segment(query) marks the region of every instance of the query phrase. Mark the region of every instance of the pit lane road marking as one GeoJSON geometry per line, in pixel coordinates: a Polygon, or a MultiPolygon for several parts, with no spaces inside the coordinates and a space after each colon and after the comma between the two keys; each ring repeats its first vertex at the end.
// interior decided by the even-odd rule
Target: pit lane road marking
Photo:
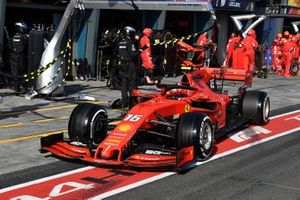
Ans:
{"type": "MultiPolygon", "coordinates": [[[[20,111],[6,112],[0,113],[0,117],[5,116],[17,115],[24,114],[28,114],[34,112],[45,112],[55,110],[65,109],[69,108],[73,108],[78,105],[76,104],[67,104],[69,105],[64,105],[54,106],[43,108],[31,109],[20,111]]],[[[94,102],[88,102],[91,103],[103,105],[108,104],[108,102],[101,101],[98,101],[94,102]]]]}
{"type": "MultiPolygon", "coordinates": [[[[76,172],[68,173],[68,178],[64,173],[25,183],[0,190],[0,194],[4,197],[15,197],[18,195],[24,195],[24,193],[29,194],[31,190],[32,195],[42,196],[48,193],[52,188],[57,186],[57,184],[62,185],[71,181],[80,184],[84,179],[81,177],[89,176],[85,178],[93,179],[93,181],[102,180],[104,178],[100,175],[110,173],[108,169],[102,168],[90,167],[89,169],[81,168],[81,172],[76,174],[76,172]],[[48,186],[49,190],[39,191],[36,189],[44,186],[48,186]],[[59,180],[54,179],[56,178],[59,177],[59,180]],[[98,179],[99,176],[103,178],[98,179]],[[7,194],[3,194],[4,192],[7,194]]],[[[289,116],[282,119],[278,119],[270,122],[268,127],[274,127],[270,130],[274,131],[274,135],[270,135],[270,137],[262,138],[259,140],[244,144],[236,147],[232,146],[232,147],[227,146],[221,151],[205,162],[199,162],[195,164],[197,166],[240,151],[277,138],[299,131],[300,127],[298,118],[300,110],[298,110],[288,113],[287,113],[273,117],[271,118],[273,119],[288,115],[295,113],[293,117],[289,116]],[[291,122],[287,124],[289,126],[285,126],[277,127],[278,123],[290,118],[291,122]],[[279,130],[278,129],[276,133],[276,126],[279,130]]],[[[109,184],[108,188],[103,187],[103,185],[94,185],[94,187],[89,195],[93,199],[100,199],[114,195],[136,187],[141,186],[154,181],[176,174],[175,172],[157,173],[153,173],[150,175],[146,171],[141,173],[137,173],[131,177],[126,177],[123,184],[119,182],[119,177],[115,180],[118,184],[114,187],[109,184]],[[96,194],[95,191],[102,192],[102,194],[96,194]]],[[[88,195],[87,190],[84,193],[80,192],[71,193],[67,195],[83,195],[82,197],[87,198],[84,194],[88,195]]],[[[111,178],[108,180],[113,181],[113,179],[111,178]]],[[[224,144],[225,143],[221,143],[217,145],[224,144]]]]}
{"type": "Polygon", "coordinates": [[[25,125],[22,123],[9,123],[11,124],[6,124],[0,125],[0,128],[8,128],[13,127],[25,125]]]}
{"type": "Polygon", "coordinates": [[[0,144],[2,144],[14,142],[23,140],[27,140],[37,138],[44,137],[57,134],[63,133],[67,132],[67,129],[64,129],[62,130],[53,131],[49,132],[41,133],[30,135],[25,136],[21,137],[14,138],[2,140],[0,140],[0,144]]]}
{"type": "Polygon", "coordinates": [[[64,116],[60,116],[62,117],[53,117],[45,119],[41,119],[32,121],[32,122],[39,123],[43,123],[51,121],[60,120],[64,120],[68,118],[64,116]]]}
{"type": "MultiPolygon", "coordinates": [[[[65,133],[69,130],[65,129],[61,129],[63,130],[59,130],[43,133],[39,133],[26,136],[13,138],[10,139],[0,140],[0,144],[2,144],[14,142],[23,140],[27,140],[37,138],[39,138],[52,135],[63,133],[65,133]]],[[[110,125],[116,125],[121,121],[115,121],[110,123],[108,124],[110,125]]]]}

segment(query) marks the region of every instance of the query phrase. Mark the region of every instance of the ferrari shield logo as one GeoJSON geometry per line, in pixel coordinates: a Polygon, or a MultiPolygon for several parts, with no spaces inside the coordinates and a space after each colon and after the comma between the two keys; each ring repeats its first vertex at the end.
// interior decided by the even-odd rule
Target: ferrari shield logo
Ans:
{"type": "Polygon", "coordinates": [[[185,112],[190,112],[190,105],[188,103],[185,107],[185,112]]]}

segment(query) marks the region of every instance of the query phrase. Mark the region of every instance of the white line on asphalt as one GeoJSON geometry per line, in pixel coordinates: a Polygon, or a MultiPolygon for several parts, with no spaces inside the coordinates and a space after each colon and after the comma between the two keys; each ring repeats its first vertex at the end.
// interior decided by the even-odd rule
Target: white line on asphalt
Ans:
{"type": "MultiPolygon", "coordinates": [[[[98,200],[112,196],[140,186],[159,180],[175,174],[177,174],[174,172],[166,172],[150,178],[122,187],[99,195],[91,198],[88,200],[98,200]]],[[[235,153],[246,149],[266,142],[275,139],[289,134],[300,130],[300,127],[293,129],[271,137],[252,143],[239,147],[235,149],[231,150],[225,152],[214,156],[208,160],[203,162],[198,162],[194,165],[198,166],[202,165],[206,163],[235,153]]]]}
{"type": "Polygon", "coordinates": [[[88,199],[91,200],[98,200],[112,196],[116,194],[121,193],[126,191],[143,185],[148,184],[155,181],[165,178],[172,175],[177,174],[174,172],[167,172],[160,174],[137,182],[111,191],[104,193],[101,194],[97,196],[88,199]]]}
{"type": "MultiPolygon", "coordinates": [[[[93,199],[100,199],[114,195],[146,184],[169,176],[175,174],[175,172],[166,172],[150,178],[119,188],[102,194],[97,196],[93,197],[93,199]]],[[[54,179],[73,174],[93,169],[96,167],[89,166],[67,172],[47,177],[28,182],[13,186],[1,189],[0,188],[0,193],[2,193],[32,185],[48,181],[54,179]]],[[[284,132],[278,135],[273,136],[251,144],[247,145],[228,151],[214,156],[210,159],[204,162],[200,162],[196,163],[197,166],[228,155],[248,148],[268,141],[291,133],[300,130],[300,127],[295,129],[284,132]]],[[[295,111],[294,111],[275,116],[270,119],[272,119],[291,114],[295,113],[300,111],[300,109],[295,111]]]]}
{"type": "Polygon", "coordinates": [[[299,108],[298,110],[296,110],[291,112],[280,114],[269,118],[272,119],[277,118],[288,115],[299,112],[300,110],[299,108]]]}
{"type": "Polygon", "coordinates": [[[77,169],[70,171],[55,175],[39,179],[25,183],[24,183],[17,185],[6,188],[0,190],[0,194],[6,192],[17,189],[21,188],[35,184],[36,184],[51,180],[65,176],[71,175],[74,174],[88,170],[93,169],[96,167],[89,166],[87,167],[85,167],[77,169]]]}

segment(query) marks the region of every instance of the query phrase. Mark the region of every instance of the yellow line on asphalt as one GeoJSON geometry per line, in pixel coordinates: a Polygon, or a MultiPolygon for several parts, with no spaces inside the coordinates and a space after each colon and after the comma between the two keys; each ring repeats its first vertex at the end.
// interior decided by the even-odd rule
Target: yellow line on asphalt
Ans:
{"type": "MultiPolygon", "coordinates": [[[[39,133],[31,135],[20,137],[13,138],[9,139],[0,140],[0,144],[2,144],[14,142],[18,141],[27,140],[31,139],[44,137],[57,134],[64,133],[68,131],[67,129],[62,129],[64,130],[50,131],[52,132],[39,133]]],[[[112,125],[116,125],[121,121],[115,121],[108,124],[112,125]]]]}
{"type": "Polygon", "coordinates": [[[8,124],[0,125],[0,128],[8,128],[13,127],[25,125],[22,123],[10,123],[12,124],[8,124]]]}
{"type": "Polygon", "coordinates": [[[31,122],[39,123],[42,123],[51,121],[60,120],[67,119],[67,117],[62,117],[64,116],[60,117],[53,117],[45,119],[35,120],[31,122]]]}
{"type": "Polygon", "coordinates": [[[72,108],[78,105],[76,104],[72,104],[70,105],[57,106],[51,107],[42,108],[34,110],[32,111],[41,112],[50,111],[54,110],[58,110],[66,108],[72,108]]]}
{"type": "Polygon", "coordinates": [[[23,140],[27,140],[31,139],[44,137],[48,136],[62,133],[67,132],[67,129],[62,129],[64,130],[59,130],[50,132],[40,133],[35,134],[21,137],[14,138],[2,140],[0,140],[0,144],[2,144],[14,142],[23,140]]]}
{"type": "MultiPolygon", "coordinates": [[[[44,112],[48,111],[57,110],[68,108],[73,108],[78,105],[76,104],[71,104],[67,105],[64,105],[48,107],[44,108],[32,109],[20,111],[10,112],[4,113],[0,113],[0,117],[2,116],[6,116],[15,115],[24,114],[32,112],[44,112]]],[[[109,102],[98,101],[96,102],[90,102],[88,103],[101,104],[106,104],[109,102]]]]}

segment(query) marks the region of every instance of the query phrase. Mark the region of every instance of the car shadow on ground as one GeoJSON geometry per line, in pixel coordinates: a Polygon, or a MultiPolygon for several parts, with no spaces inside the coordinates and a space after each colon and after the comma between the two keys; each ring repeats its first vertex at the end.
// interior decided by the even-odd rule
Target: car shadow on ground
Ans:
{"type": "Polygon", "coordinates": [[[50,103],[42,103],[40,104],[31,105],[21,106],[17,106],[13,108],[8,111],[1,111],[0,109],[0,121],[1,119],[12,118],[16,118],[23,114],[30,113],[35,113],[36,115],[36,110],[37,110],[43,107],[50,105],[50,103]]]}

